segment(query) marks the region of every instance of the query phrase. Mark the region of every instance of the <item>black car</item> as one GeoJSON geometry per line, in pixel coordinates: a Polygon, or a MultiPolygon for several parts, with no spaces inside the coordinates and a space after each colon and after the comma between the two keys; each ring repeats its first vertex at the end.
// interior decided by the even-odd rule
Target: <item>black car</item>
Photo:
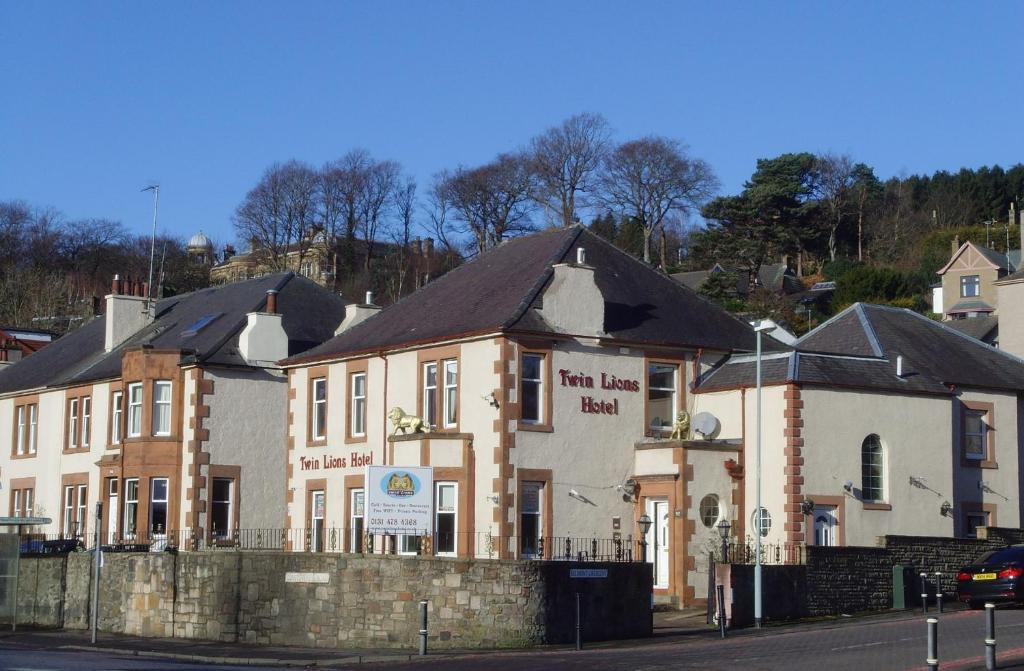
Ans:
{"type": "Polygon", "coordinates": [[[963,568],[957,575],[958,599],[972,608],[982,608],[986,602],[1000,603],[1013,602],[1024,602],[1024,545],[1016,545],[986,553],[973,563],[963,568]]]}

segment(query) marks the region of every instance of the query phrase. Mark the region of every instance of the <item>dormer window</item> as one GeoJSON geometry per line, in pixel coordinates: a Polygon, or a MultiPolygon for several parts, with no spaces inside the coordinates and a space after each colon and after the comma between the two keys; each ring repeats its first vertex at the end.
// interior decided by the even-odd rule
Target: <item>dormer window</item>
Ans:
{"type": "Polygon", "coordinates": [[[961,291],[961,297],[980,297],[980,277],[977,275],[962,276],[960,281],[961,291]]]}

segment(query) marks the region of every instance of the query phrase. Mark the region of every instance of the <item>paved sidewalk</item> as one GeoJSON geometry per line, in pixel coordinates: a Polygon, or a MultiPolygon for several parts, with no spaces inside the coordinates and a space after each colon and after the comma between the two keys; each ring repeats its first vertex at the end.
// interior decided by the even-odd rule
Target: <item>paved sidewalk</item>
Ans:
{"type": "MultiPolygon", "coordinates": [[[[99,632],[96,646],[91,645],[88,631],[23,629],[16,632],[0,631],[0,648],[9,647],[71,651],[96,651],[118,655],[170,659],[203,664],[297,667],[336,667],[367,663],[410,662],[419,659],[414,641],[405,649],[332,649],[286,646],[261,646],[244,643],[229,643],[167,638],[146,638],[99,632]]],[[[701,641],[717,636],[717,630],[706,623],[705,610],[654,612],[654,638],[585,643],[587,649],[611,649],[653,645],[672,642],[701,641]]],[[[829,629],[883,621],[896,621],[920,618],[920,613],[902,611],[847,618],[831,618],[808,622],[782,623],[759,630],[747,629],[730,632],[730,637],[758,637],[814,629],[829,629]]],[[[476,648],[463,650],[433,650],[429,656],[434,659],[478,655],[489,651],[476,648]]],[[[572,649],[572,645],[550,645],[521,651],[505,649],[504,654],[527,653],[560,652],[572,649]]]]}

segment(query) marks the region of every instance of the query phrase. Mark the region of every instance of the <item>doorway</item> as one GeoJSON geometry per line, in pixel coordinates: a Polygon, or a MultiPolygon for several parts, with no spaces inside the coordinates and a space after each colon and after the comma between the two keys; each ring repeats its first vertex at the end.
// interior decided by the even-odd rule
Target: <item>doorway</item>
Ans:
{"type": "Polygon", "coordinates": [[[815,546],[833,546],[837,545],[837,538],[836,529],[838,525],[836,511],[836,506],[817,505],[814,507],[813,518],[814,542],[815,546]]]}
{"type": "Polygon", "coordinates": [[[664,499],[647,499],[646,512],[653,521],[646,538],[648,555],[647,561],[653,564],[654,585],[655,589],[667,589],[669,585],[670,544],[669,535],[669,510],[668,501],[664,499]]]}

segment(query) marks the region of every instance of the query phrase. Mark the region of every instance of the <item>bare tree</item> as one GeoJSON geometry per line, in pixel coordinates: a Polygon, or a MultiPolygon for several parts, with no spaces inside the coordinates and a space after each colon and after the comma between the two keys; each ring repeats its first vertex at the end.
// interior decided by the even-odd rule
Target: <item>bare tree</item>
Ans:
{"type": "Polygon", "coordinates": [[[316,172],[306,164],[294,160],[283,164],[275,164],[266,171],[258,184],[247,195],[236,211],[234,221],[237,235],[253,244],[253,252],[262,256],[266,264],[275,272],[290,268],[289,254],[294,252],[296,264],[300,267],[310,248],[316,217],[319,183],[316,172]]]}
{"type": "Polygon", "coordinates": [[[855,178],[853,161],[846,155],[825,154],[817,158],[815,168],[817,193],[827,213],[828,245],[830,260],[835,261],[838,243],[837,239],[839,230],[842,225],[844,217],[848,214],[847,209],[854,198],[853,189],[855,178]]]}
{"type": "Polygon", "coordinates": [[[651,238],[660,228],[669,214],[676,213],[683,215],[707,202],[720,185],[710,166],[702,160],[690,157],[679,142],[664,137],[650,136],[619,145],[604,161],[601,183],[602,198],[608,206],[633,219],[643,230],[643,259],[649,264],[651,260],[651,238]]]}
{"type": "Polygon", "coordinates": [[[476,251],[481,252],[497,245],[506,238],[524,233],[533,229],[530,217],[534,188],[534,180],[527,157],[521,154],[501,154],[491,163],[472,169],[460,168],[448,176],[443,183],[444,199],[472,237],[476,251]]]}
{"type": "Polygon", "coordinates": [[[372,162],[367,171],[363,189],[359,199],[359,215],[365,248],[365,268],[370,271],[374,247],[386,211],[391,202],[398,184],[400,173],[400,166],[394,161],[372,162]]]}
{"type": "Polygon", "coordinates": [[[584,199],[594,188],[598,170],[608,151],[610,134],[606,120],[600,114],[582,113],[571,117],[558,126],[549,129],[532,140],[529,153],[532,167],[537,181],[536,200],[565,228],[577,222],[577,207],[585,204],[584,199]]]}
{"type": "Polygon", "coordinates": [[[410,270],[410,248],[412,232],[417,205],[416,192],[417,185],[413,178],[408,177],[393,190],[392,203],[396,218],[390,229],[390,237],[395,249],[390,256],[390,268],[385,281],[391,301],[396,301],[403,295],[406,288],[406,280],[410,270]]]}

